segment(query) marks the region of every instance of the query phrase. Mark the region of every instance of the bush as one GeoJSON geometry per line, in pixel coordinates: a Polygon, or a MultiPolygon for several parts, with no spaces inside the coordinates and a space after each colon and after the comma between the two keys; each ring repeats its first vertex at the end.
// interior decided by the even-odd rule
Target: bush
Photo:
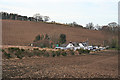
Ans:
{"type": "Polygon", "coordinates": [[[84,49],[77,49],[77,50],[79,53],[80,54],[84,53],[84,49]]]}
{"type": "Polygon", "coordinates": [[[37,52],[35,53],[37,56],[41,56],[41,52],[37,52]]]}
{"type": "Polygon", "coordinates": [[[67,53],[66,52],[62,52],[62,56],[67,56],[67,53]]]}
{"type": "Polygon", "coordinates": [[[16,51],[15,54],[17,57],[17,58],[21,59],[25,56],[22,54],[24,51],[24,49],[18,51],[16,51]]]}
{"type": "Polygon", "coordinates": [[[4,54],[7,58],[7,59],[11,58],[11,55],[8,53],[4,52],[4,54]]]}
{"type": "Polygon", "coordinates": [[[44,55],[45,57],[49,57],[49,53],[45,53],[44,55]]]}
{"type": "Polygon", "coordinates": [[[60,56],[60,51],[56,51],[56,55],[59,56],[60,56]]]}
{"type": "Polygon", "coordinates": [[[32,52],[28,52],[28,57],[30,57],[34,56],[34,53],[32,52]]]}
{"type": "Polygon", "coordinates": [[[25,55],[17,55],[17,58],[22,59],[24,56],[25,55]]]}
{"type": "Polygon", "coordinates": [[[35,38],[34,42],[41,40],[40,34],[39,36],[38,34],[35,38]]]}
{"type": "Polygon", "coordinates": [[[52,57],[55,57],[56,55],[54,51],[52,51],[52,57]]]}
{"type": "Polygon", "coordinates": [[[35,49],[30,52],[25,52],[28,53],[29,57],[36,56],[34,55],[39,56],[40,56],[44,54],[46,51],[44,50],[39,50],[35,49]]]}
{"type": "Polygon", "coordinates": [[[43,52],[45,51],[39,50],[36,48],[34,48],[34,49],[30,51],[26,51],[25,53],[27,53],[29,57],[36,56],[40,56],[45,53],[43,52]]]}
{"type": "Polygon", "coordinates": [[[19,51],[21,49],[17,48],[12,47],[8,48],[8,51],[13,53],[15,51],[19,51]]]}
{"type": "Polygon", "coordinates": [[[35,48],[32,50],[39,50],[39,48],[35,48]]]}
{"type": "Polygon", "coordinates": [[[49,38],[48,34],[45,34],[45,39],[48,40],[49,40],[49,38]]]}
{"type": "Polygon", "coordinates": [[[22,59],[22,57],[24,57],[23,53],[26,51],[23,49],[16,48],[14,47],[10,47],[9,49],[8,47],[8,52],[15,55],[17,58],[22,59]]]}
{"type": "Polygon", "coordinates": [[[91,50],[84,50],[84,54],[85,52],[86,54],[91,52],[89,51],[91,50]]]}
{"type": "Polygon", "coordinates": [[[5,52],[5,50],[4,49],[0,49],[1,52],[5,52]]]}
{"type": "Polygon", "coordinates": [[[20,50],[23,52],[25,52],[25,50],[23,49],[20,50]]]}
{"type": "Polygon", "coordinates": [[[76,55],[75,54],[73,50],[70,50],[70,54],[72,55],[76,55]]]}
{"type": "Polygon", "coordinates": [[[64,34],[60,34],[60,43],[62,44],[66,42],[66,35],[64,34]]]}
{"type": "Polygon", "coordinates": [[[118,40],[116,39],[112,39],[110,46],[110,48],[112,48],[119,49],[118,40]]]}
{"type": "Polygon", "coordinates": [[[86,53],[84,54],[90,53],[90,50],[78,49],[76,50],[80,53],[78,54],[86,53]]]}
{"type": "Polygon", "coordinates": [[[42,50],[41,52],[43,55],[46,51],[47,50],[42,50]]]}

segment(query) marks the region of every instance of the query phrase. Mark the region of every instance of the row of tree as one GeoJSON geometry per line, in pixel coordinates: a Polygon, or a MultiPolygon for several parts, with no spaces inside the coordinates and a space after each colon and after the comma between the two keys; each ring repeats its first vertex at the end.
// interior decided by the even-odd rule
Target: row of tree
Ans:
{"type": "Polygon", "coordinates": [[[4,12],[0,12],[0,14],[2,17],[2,19],[5,19],[16,20],[29,21],[33,21],[38,22],[43,21],[41,22],[45,21],[45,22],[50,20],[49,16],[43,16],[37,13],[38,14],[36,14],[32,17],[22,16],[17,14],[4,12]]]}
{"type": "MultiPolygon", "coordinates": [[[[6,12],[0,12],[0,15],[2,15],[2,19],[18,20],[29,21],[42,22],[40,21],[45,22],[46,22],[50,20],[49,16],[43,16],[38,13],[33,15],[33,17],[22,16],[17,14],[11,13],[10,14],[6,12]]],[[[109,23],[108,25],[104,26],[99,26],[98,24],[94,26],[94,25],[92,22],[85,25],[87,26],[84,28],[94,30],[101,30],[112,31],[116,32],[114,31],[118,30],[118,24],[115,22],[109,23]]],[[[75,22],[67,24],[68,23],[65,24],[57,23],[54,21],[50,22],[54,24],[67,25],[73,27],[82,27],[83,29],[83,26],[78,24],[75,22]]]]}
{"type": "MultiPolygon", "coordinates": [[[[51,39],[49,35],[47,34],[44,35],[42,34],[38,35],[35,37],[34,43],[35,42],[42,40],[50,40],[51,42],[51,39]]],[[[60,35],[58,40],[59,41],[54,43],[58,43],[62,44],[66,42],[66,35],[64,34],[60,34],[60,35]]]]}
{"type": "MultiPolygon", "coordinates": [[[[52,37],[51,38],[48,34],[42,35],[44,34],[41,34],[36,36],[34,42],[33,40],[33,45],[31,46],[35,46],[43,48],[44,47],[48,47],[53,48],[58,45],[66,43],[66,35],[64,34],[60,34],[56,41],[53,40],[52,37]]],[[[55,40],[55,35],[54,38],[55,40]]]]}
{"type": "Polygon", "coordinates": [[[66,24],[72,27],[82,27],[83,29],[83,26],[78,24],[74,21],[73,23],[66,24]]]}
{"type": "Polygon", "coordinates": [[[94,26],[94,25],[95,24],[91,23],[86,24],[86,28],[88,29],[95,30],[104,30],[109,31],[107,30],[112,31],[117,31],[118,29],[119,28],[117,23],[116,22],[112,22],[107,25],[103,26],[99,26],[98,24],[94,26]]]}

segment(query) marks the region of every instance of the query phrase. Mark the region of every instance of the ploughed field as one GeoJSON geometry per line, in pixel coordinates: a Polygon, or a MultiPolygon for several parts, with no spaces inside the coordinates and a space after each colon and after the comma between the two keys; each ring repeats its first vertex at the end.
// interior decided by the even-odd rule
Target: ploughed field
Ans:
{"type": "Polygon", "coordinates": [[[53,39],[56,39],[57,36],[58,38],[60,34],[66,34],[67,42],[71,41],[74,42],[82,42],[88,40],[92,44],[103,44],[104,39],[105,40],[109,40],[111,37],[111,35],[110,34],[106,34],[106,32],[104,35],[102,31],[91,30],[75,27],[71,27],[63,25],[51,24],[49,24],[41,22],[24,21],[12,20],[2,20],[2,40],[3,45],[23,45],[21,46],[27,45],[33,42],[36,36],[40,34],[45,34],[47,33],[48,35],[53,37],[53,39]]]}
{"type": "Polygon", "coordinates": [[[28,77],[35,78],[47,77],[50,78],[116,78],[118,75],[118,55],[117,51],[113,50],[106,50],[95,53],[92,53],[84,55],[78,55],[68,56],[62,57],[64,56],[56,57],[35,57],[20,59],[3,59],[2,65],[3,69],[3,78],[30,78],[28,77]]]}

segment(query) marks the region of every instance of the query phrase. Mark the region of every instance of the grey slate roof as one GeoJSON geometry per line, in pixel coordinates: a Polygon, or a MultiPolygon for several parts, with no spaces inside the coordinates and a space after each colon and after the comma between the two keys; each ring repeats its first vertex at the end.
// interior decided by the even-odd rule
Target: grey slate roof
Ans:
{"type": "MultiPolygon", "coordinates": [[[[79,45],[79,43],[77,42],[69,42],[73,44],[73,46],[78,47],[79,45]]],[[[82,42],[83,46],[87,46],[88,45],[87,42],[82,42]]],[[[61,47],[65,47],[69,44],[62,44],[60,45],[61,47]]]]}
{"type": "Polygon", "coordinates": [[[72,42],[73,46],[78,47],[79,45],[80,44],[76,42],[72,42]]]}
{"type": "Polygon", "coordinates": [[[69,44],[61,44],[61,47],[65,47],[69,44]]]}

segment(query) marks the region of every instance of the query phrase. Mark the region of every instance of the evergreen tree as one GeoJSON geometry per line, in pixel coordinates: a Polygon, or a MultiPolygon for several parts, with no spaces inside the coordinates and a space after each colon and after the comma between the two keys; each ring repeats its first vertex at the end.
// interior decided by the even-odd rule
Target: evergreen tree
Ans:
{"type": "Polygon", "coordinates": [[[35,40],[35,42],[40,40],[41,39],[40,35],[37,35],[35,38],[34,42],[35,40]]]}
{"type": "Polygon", "coordinates": [[[66,42],[66,35],[65,34],[61,34],[60,37],[60,43],[62,44],[66,42]]]}

